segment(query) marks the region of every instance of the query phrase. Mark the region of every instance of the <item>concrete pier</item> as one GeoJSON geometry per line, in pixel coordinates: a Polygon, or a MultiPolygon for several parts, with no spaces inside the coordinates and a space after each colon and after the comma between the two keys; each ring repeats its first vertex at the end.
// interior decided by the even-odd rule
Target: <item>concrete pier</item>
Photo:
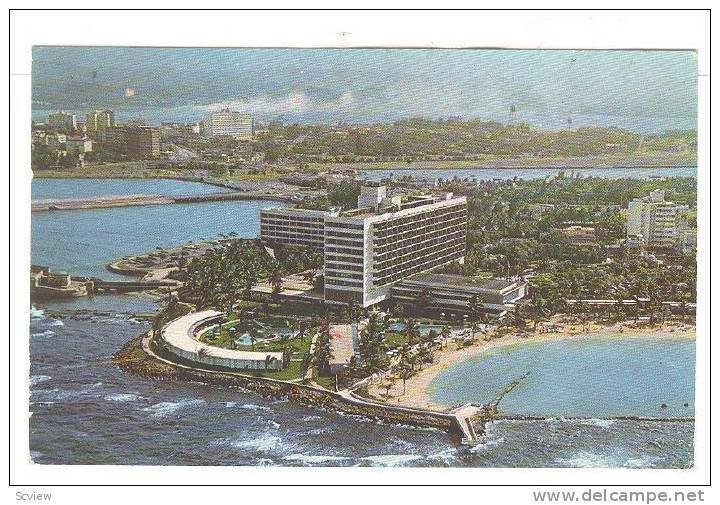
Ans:
{"type": "Polygon", "coordinates": [[[256,200],[294,201],[296,195],[280,193],[268,193],[261,191],[245,191],[243,192],[224,192],[196,195],[173,196],[157,195],[128,195],[62,199],[50,199],[36,200],[31,203],[31,212],[69,210],[76,210],[119,207],[173,204],[184,204],[221,201],[256,200]]]}

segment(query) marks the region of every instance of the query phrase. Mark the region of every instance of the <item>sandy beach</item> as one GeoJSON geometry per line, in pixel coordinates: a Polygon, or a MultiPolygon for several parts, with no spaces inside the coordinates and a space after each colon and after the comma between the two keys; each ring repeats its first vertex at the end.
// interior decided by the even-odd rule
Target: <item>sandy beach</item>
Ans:
{"type": "Polygon", "coordinates": [[[404,395],[402,380],[397,380],[386,397],[386,389],[378,383],[372,384],[368,389],[369,395],[375,399],[389,403],[441,411],[447,410],[446,406],[436,403],[431,396],[431,382],[444,370],[461,361],[499,347],[526,343],[575,338],[618,337],[638,336],[652,338],[695,338],[695,323],[670,321],[663,325],[650,327],[644,323],[637,324],[632,321],[626,321],[608,325],[593,323],[582,324],[562,322],[558,317],[536,331],[523,333],[515,332],[487,340],[485,335],[478,334],[476,343],[467,347],[459,347],[454,343],[448,344],[447,348],[435,351],[433,364],[428,365],[406,381],[404,395]]]}

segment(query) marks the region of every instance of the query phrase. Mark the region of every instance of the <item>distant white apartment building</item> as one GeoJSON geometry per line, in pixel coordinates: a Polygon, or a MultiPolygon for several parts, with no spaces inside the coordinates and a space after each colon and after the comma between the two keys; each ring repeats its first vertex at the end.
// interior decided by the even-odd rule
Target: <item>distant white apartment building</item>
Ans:
{"type": "Polygon", "coordinates": [[[665,200],[665,192],[661,190],[655,190],[648,196],[631,200],[628,205],[627,223],[626,228],[628,238],[647,246],[669,248],[680,246],[688,226],[688,220],[689,206],[677,204],[665,200]]]}
{"type": "Polygon", "coordinates": [[[455,261],[464,262],[467,218],[467,203],[465,197],[453,197],[452,192],[439,195],[397,196],[389,198],[383,186],[362,188],[358,201],[358,208],[346,211],[319,212],[296,209],[272,209],[261,213],[261,238],[270,242],[285,244],[320,246],[320,230],[322,226],[322,242],[324,250],[324,293],[326,301],[332,303],[357,303],[365,308],[390,298],[392,286],[398,281],[455,261]]]}
{"type": "Polygon", "coordinates": [[[77,129],[77,120],[76,115],[61,110],[48,115],[47,125],[50,129],[60,131],[70,132],[77,129]]]}
{"type": "Polygon", "coordinates": [[[251,115],[238,112],[227,109],[211,113],[203,118],[200,124],[200,129],[203,135],[208,137],[225,135],[234,137],[240,140],[251,140],[253,132],[253,124],[251,115]]]}

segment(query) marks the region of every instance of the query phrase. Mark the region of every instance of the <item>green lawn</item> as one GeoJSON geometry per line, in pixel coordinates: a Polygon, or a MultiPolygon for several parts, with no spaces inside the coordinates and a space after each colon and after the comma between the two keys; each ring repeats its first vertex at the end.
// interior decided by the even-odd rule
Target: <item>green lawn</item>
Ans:
{"type": "Polygon", "coordinates": [[[263,370],[242,372],[243,375],[268,378],[279,380],[294,380],[303,378],[306,369],[302,366],[302,362],[291,361],[287,368],[279,371],[269,370],[263,370]]]}
{"type": "Polygon", "coordinates": [[[329,390],[334,390],[335,382],[335,376],[322,376],[318,375],[317,370],[314,370],[313,375],[313,379],[315,383],[329,390]]]}
{"type": "Polygon", "coordinates": [[[392,348],[400,347],[408,342],[408,338],[406,334],[394,332],[386,332],[384,341],[387,347],[392,348]]]}

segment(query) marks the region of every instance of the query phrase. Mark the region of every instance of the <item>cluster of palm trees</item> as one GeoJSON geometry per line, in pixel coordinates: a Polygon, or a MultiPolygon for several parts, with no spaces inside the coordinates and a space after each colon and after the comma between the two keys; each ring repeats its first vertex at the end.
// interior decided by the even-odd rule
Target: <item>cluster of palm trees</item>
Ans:
{"type": "Polygon", "coordinates": [[[317,253],[298,248],[286,247],[276,258],[271,256],[257,240],[235,239],[221,242],[212,250],[203,255],[195,257],[184,268],[186,281],[181,293],[183,297],[193,302],[200,308],[211,306],[231,312],[239,297],[250,300],[252,287],[262,279],[267,279],[271,287],[271,295],[276,301],[282,290],[282,278],[288,272],[317,267],[319,259],[317,253]]]}
{"type": "Polygon", "coordinates": [[[554,264],[568,262],[577,265],[592,265],[600,263],[608,256],[608,245],[622,243],[625,235],[625,220],[620,210],[633,198],[644,195],[657,187],[667,190],[675,201],[692,205],[696,203],[695,181],[688,178],[675,178],[650,182],[637,179],[612,179],[590,178],[581,179],[563,178],[552,181],[538,180],[525,181],[521,180],[488,183],[468,192],[468,224],[466,261],[464,265],[453,265],[446,267],[445,271],[470,275],[490,273],[495,276],[514,277],[530,270],[543,271],[554,264]],[[569,222],[582,223],[595,229],[596,242],[592,244],[573,244],[559,229],[569,222]],[[552,203],[556,206],[539,214],[533,212],[531,205],[552,203]]]}
{"type": "Polygon", "coordinates": [[[249,299],[252,287],[262,278],[267,277],[281,268],[279,262],[270,256],[257,241],[250,240],[234,240],[221,244],[211,251],[201,256],[195,257],[186,267],[188,278],[180,295],[192,301],[200,308],[213,306],[231,312],[239,295],[249,299]]]}

